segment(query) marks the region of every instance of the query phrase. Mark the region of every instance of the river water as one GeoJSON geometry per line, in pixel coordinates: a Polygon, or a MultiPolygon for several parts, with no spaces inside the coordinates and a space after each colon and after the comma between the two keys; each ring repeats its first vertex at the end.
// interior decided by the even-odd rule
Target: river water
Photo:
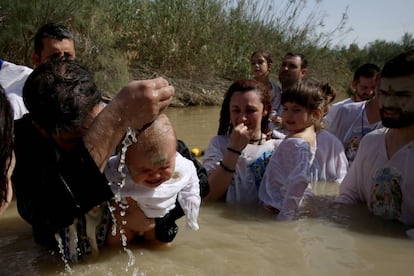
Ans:
{"type": "MultiPolygon", "coordinates": [[[[365,206],[334,207],[330,202],[338,190],[337,185],[330,183],[319,183],[314,187],[318,196],[302,212],[299,219],[291,222],[278,222],[268,213],[259,207],[230,205],[223,203],[203,203],[199,217],[200,231],[187,230],[182,219],[177,222],[181,229],[171,247],[165,248],[152,248],[141,245],[129,245],[128,249],[132,250],[136,263],[128,268],[129,256],[122,250],[104,248],[96,259],[87,259],[71,267],[74,275],[413,275],[414,261],[414,240],[407,238],[405,227],[398,223],[382,220],[372,216],[368,213],[365,206]]],[[[0,275],[70,275],[59,257],[51,255],[37,247],[32,240],[30,226],[20,219],[16,211],[15,202],[0,219],[0,275]]],[[[219,107],[201,107],[199,108],[169,109],[167,112],[177,130],[178,137],[185,141],[189,147],[205,148],[209,140],[217,131],[219,107]]]]}

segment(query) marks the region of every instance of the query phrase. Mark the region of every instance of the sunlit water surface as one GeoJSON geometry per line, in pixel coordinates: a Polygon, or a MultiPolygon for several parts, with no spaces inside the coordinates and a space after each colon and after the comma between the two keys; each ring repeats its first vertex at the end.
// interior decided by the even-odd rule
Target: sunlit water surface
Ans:
{"type": "MultiPolygon", "coordinates": [[[[128,245],[135,258],[135,265],[128,267],[129,256],[121,249],[104,249],[96,259],[87,258],[77,264],[71,265],[74,275],[413,275],[414,261],[414,240],[408,238],[405,232],[405,227],[398,223],[381,220],[370,215],[363,206],[334,207],[330,201],[337,192],[337,185],[329,183],[320,183],[314,188],[318,195],[302,211],[298,220],[290,222],[276,222],[274,217],[258,206],[241,206],[222,203],[210,203],[202,205],[199,218],[200,231],[187,230],[182,219],[178,220],[180,230],[171,248],[152,248],[141,245],[128,245]]],[[[30,227],[17,215],[15,202],[0,219],[0,275],[69,275],[59,257],[53,256],[39,248],[32,240],[30,227]]],[[[169,109],[168,114],[173,121],[179,136],[191,147],[205,148],[208,141],[217,130],[218,108],[195,108],[197,109],[179,110],[169,109]],[[203,122],[192,122],[199,119],[203,122]],[[206,117],[212,120],[210,124],[206,117]]]]}

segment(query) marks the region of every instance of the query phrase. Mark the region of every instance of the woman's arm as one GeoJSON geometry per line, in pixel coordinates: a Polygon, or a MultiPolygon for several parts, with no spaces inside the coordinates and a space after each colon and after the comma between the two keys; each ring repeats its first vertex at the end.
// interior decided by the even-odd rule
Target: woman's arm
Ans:
{"type": "Polygon", "coordinates": [[[219,163],[214,170],[210,171],[208,179],[210,187],[210,190],[206,198],[208,200],[217,200],[221,198],[226,194],[227,190],[231,183],[233,176],[235,172],[237,162],[243,150],[249,142],[250,136],[249,132],[247,128],[244,124],[238,124],[233,130],[230,136],[230,142],[228,146],[223,154],[223,159],[218,161],[219,163]]]}

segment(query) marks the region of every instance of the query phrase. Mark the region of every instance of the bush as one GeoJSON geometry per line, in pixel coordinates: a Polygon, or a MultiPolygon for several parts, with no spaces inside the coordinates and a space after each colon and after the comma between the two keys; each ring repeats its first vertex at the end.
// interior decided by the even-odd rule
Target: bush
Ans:
{"type": "Polygon", "coordinates": [[[333,37],[346,35],[347,12],[330,31],[320,32],[324,16],[320,10],[318,0],[309,15],[303,13],[308,1],[294,0],[275,1],[269,0],[260,1],[250,0],[180,0],[93,0],[85,1],[61,0],[58,4],[50,0],[27,1],[15,0],[2,0],[0,7],[0,34],[2,43],[0,47],[1,58],[20,64],[31,65],[32,38],[37,29],[46,22],[55,21],[68,26],[74,32],[77,56],[95,75],[98,85],[106,93],[110,95],[119,90],[128,79],[164,76],[177,86],[176,105],[214,104],[220,103],[222,95],[231,81],[239,78],[250,77],[249,60],[251,53],[257,50],[265,50],[270,53],[275,64],[271,77],[277,79],[277,66],[286,52],[300,52],[306,55],[309,61],[309,78],[332,83],[340,92],[339,99],[345,97],[355,68],[365,62],[375,62],[382,61],[390,55],[413,44],[413,37],[409,33],[403,37],[401,45],[377,41],[362,49],[355,45],[335,49],[331,45],[333,37]]]}

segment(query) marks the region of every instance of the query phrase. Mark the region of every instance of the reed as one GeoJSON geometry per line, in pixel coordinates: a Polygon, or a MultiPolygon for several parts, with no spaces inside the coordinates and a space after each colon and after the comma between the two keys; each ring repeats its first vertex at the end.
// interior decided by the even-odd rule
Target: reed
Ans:
{"type": "MultiPolygon", "coordinates": [[[[32,38],[38,27],[47,22],[54,21],[68,25],[75,35],[77,55],[81,62],[94,72],[98,85],[110,96],[116,91],[130,78],[145,78],[157,76],[165,76],[178,87],[175,99],[177,105],[213,104],[219,103],[228,83],[235,79],[249,77],[249,57],[255,50],[267,50],[271,55],[276,66],[270,78],[277,80],[277,68],[285,52],[302,52],[309,58],[309,77],[333,84],[344,97],[352,77],[353,66],[365,60],[369,56],[364,50],[354,46],[338,48],[332,45],[332,39],[346,35],[348,31],[346,10],[343,17],[338,19],[338,24],[322,31],[324,15],[320,8],[320,1],[286,0],[179,0],[87,0],[83,1],[71,0],[39,0],[35,1],[13,0],[2,0],[0,7],[0,58],[14,62],[31,66],[32,38]],[[305,7],[314,4],[310,12],[305,7]]],[[[410,43],[414,40],[409,36],[410,43]]]]}

